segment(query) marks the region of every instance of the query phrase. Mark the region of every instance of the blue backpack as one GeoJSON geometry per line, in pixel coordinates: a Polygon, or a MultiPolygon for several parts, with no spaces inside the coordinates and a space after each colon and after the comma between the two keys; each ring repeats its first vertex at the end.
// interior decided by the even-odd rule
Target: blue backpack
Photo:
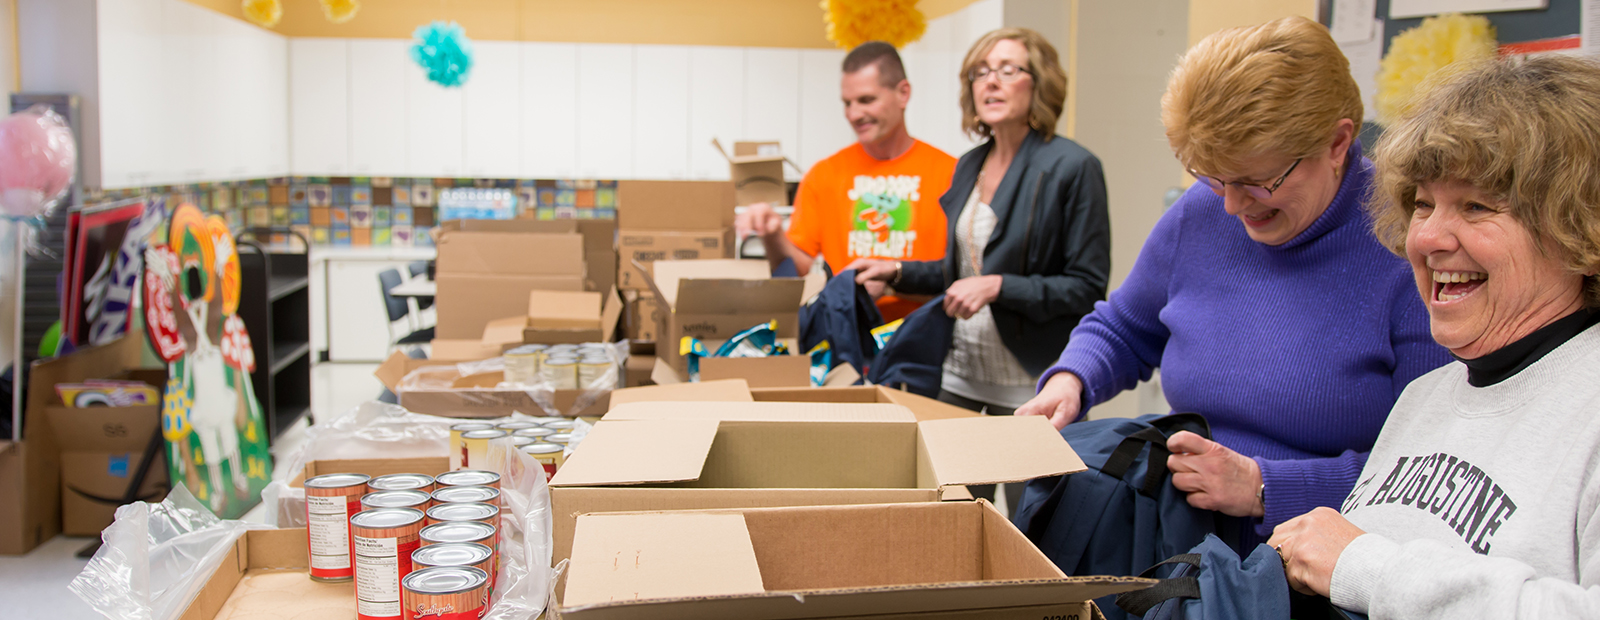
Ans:
{"type": "Polygon", "coordinates": [[[882,316],[874,301],[862,286],[855,283],[856,271],[846,270],[828,280],[823,290],[813,299],[807,301],[799,310],[799,353],[805,353],[826,340],[833,352],[829,369],[842,363],[849,363],[863,374],[867,373],[878,349],[871,330],[883,323],[882,316]]]}
{"type": "Polygon", "coordinates": [[[1291,611],[1290,592],[1281,558],[1271,547],[1261,543],[1243,562],[1234,550],[1214,535],[1209,535],[1188,553],[1175,556],[1145,570],[1140,577],[1156,577],[1164,567],[1175,567],[1170,576],[1151,588],[1117,595],[1116,602],[1119,610],[1144,620],[1288,620],[1291,611]]]}
{"type": "Polygon", "coordinates": [[[954,320],[943,311],[943,295],[939,295],[908,315],[871,364],[866,379],[872,383],[906,391],[930,398],[937,398],[941,388],[943,362],[952,345],[954,320]]]}
{"type": "MultiPolygon", "coordinates": [[[[1029,481],[1013,517],[1014,524],[1065,573],[1072,576],[1108,575],[1128,577],[1197,546],[1210,534],[1236,532],[1238,527],[1218,526],[1219,518],[1235,524],[1234,518],[1189,506],[1185,494],[1169,484],[1166,440],[1183,429],[1210,438],[1209,426],[1201,414],[1179,413],[1078,422],[1060,432],[1088,467],[1087,471],[1066,475],[1029,481]]],[[[1114,595],[1095,601],[1109,620],[1125,620],[1128,616],[1113,604],[1114,595]]]]}

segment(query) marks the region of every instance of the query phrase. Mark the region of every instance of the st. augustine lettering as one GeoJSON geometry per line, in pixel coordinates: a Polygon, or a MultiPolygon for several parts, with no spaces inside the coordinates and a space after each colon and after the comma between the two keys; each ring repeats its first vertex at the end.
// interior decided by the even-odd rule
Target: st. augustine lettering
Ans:
{"type": "Polygon", "coordinates": [[[1491,547],[1493,537],[1502,525],[1514,515],[1518,506],[1507,492],[1482,469],[1456,456],[1440,452],[1428,455],[1399,457],[1374,489],[1372,484],[1378,475],[1370,476],[1358,483],[1343,504],[1343,512],[1350,513],[1368,507],[1396,504],[1427,512],[1444,522],[1476,553],[1487,554],[1491,547]]]}

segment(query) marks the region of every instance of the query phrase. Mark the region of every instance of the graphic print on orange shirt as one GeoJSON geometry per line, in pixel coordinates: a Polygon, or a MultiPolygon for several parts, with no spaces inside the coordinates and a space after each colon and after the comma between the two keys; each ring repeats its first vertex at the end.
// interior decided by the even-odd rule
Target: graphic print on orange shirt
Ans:
{"type": "Polygon", "coordinates": [[[853,204],[854,219],[848,237],[848,253],[853,257],[908,259],[913,257],[918,234],[914,227],[914,203],[920,199],[921,176],[874,176],[859,175],[854,178],[854,186],[846,195],[853,204]]]}

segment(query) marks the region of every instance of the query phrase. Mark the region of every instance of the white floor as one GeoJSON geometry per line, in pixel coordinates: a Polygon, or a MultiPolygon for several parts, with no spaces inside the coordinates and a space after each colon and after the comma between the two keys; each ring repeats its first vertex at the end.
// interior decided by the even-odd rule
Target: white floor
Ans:
{"type": "MultiPolygon", "coordinates": [[[[95,538],[59,536],[24,556],[0,556],[0,620],[96,620],[103,617],[67,589],[69,584],[83,569],[88,561],[75,557],[78,551],[94,542],[95,538]]],[[[313,368],[313,417],[325,417],[342,413],[362,402],[379,396],[383,387],[372,375],[377,364],[344,364],[322,363],[313,368]]],[[[282,435],[274,446],[274,454],[285,454],[297,447],[307,422],[302,421],[282,435]]],[[[261,521],[259,510],[246,515],[245,520],[261,521]]]]}

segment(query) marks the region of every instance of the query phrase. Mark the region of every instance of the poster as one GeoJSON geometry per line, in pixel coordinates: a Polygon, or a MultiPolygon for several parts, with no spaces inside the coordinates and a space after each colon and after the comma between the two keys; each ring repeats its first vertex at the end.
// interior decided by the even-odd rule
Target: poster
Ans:
{"type": "Polygon", "coordinates": [[[167,244],[152,245],[146,250],[143,293],[148,335],[155,353],[168,363],[168,380],[163,396],[162,425],[172,481],[183,483],[221,518],[236,519],[256,504],[272,473],[266,424],[249,376],[257,363],[244,322],[236,315],[240,298],[240,266],[233,238],[221,216],[203,214],[192,204],[183,204],[173,211],[167,244]]]}

